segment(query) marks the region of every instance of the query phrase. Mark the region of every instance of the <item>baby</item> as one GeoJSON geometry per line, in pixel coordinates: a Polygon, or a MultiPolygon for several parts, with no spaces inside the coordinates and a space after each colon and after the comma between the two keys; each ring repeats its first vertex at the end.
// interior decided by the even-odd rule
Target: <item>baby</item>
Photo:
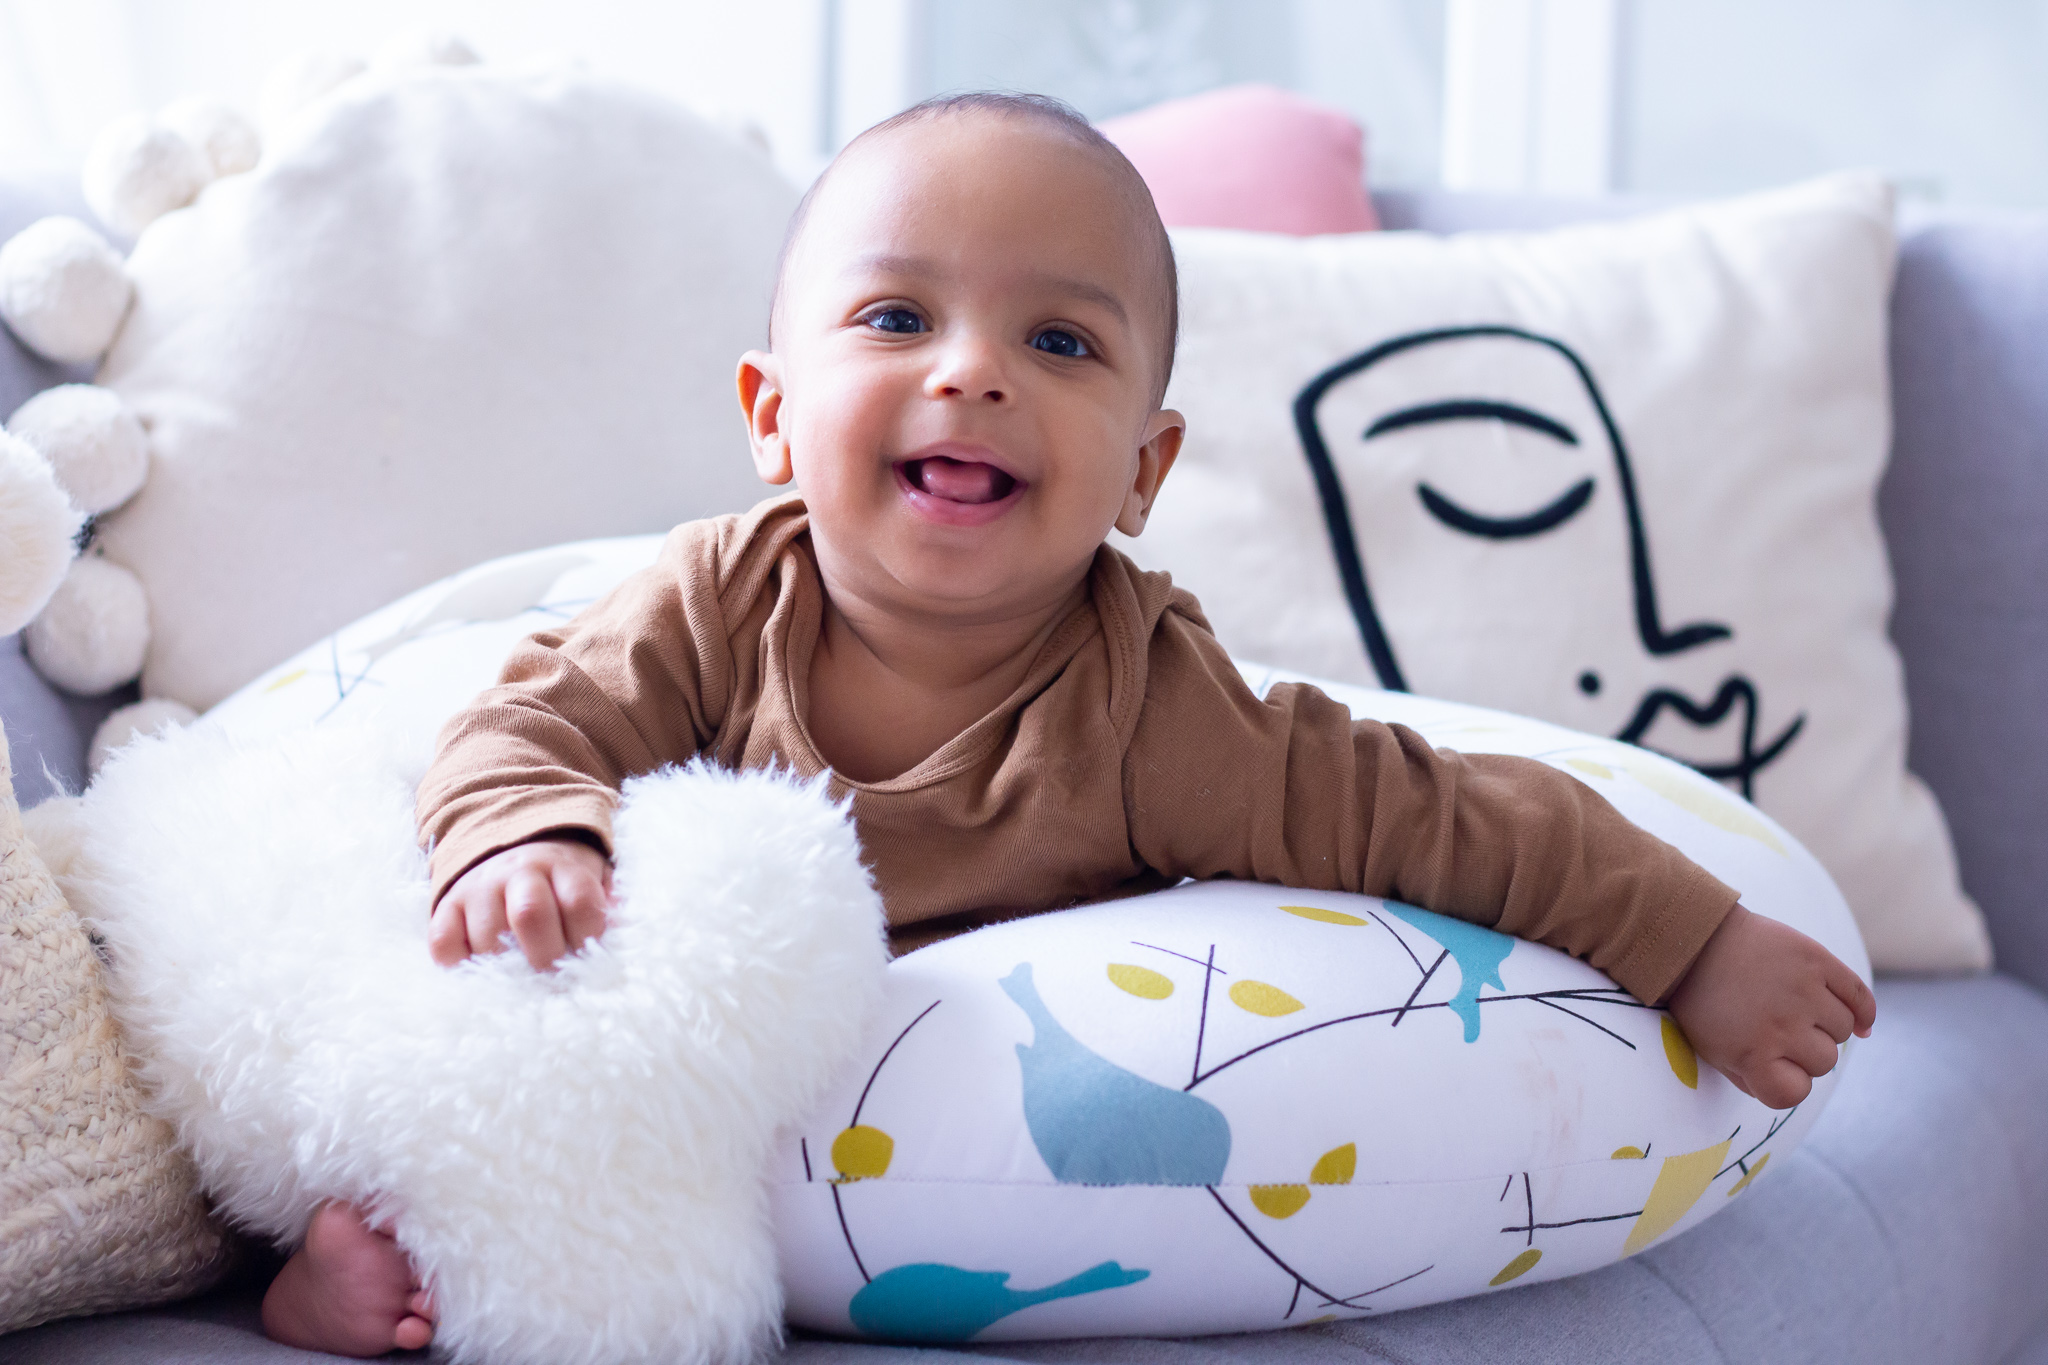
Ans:
{"type": "MultiPolygon", "coordinates": [[[[1792,1106],[1874,1020],[1874,999],[1859,979],[1813,940],[1739,906],[1736,892],[1620,817],[1591,789],[1537,761],[1433,751],[1410,730],[1352,718],[1313,687],[1284,685],[1260,701],[1246,688],[1191,597],[1103,544],[1110,529],[1140,534],[1183,440],[1184,418],[1160,406],[1173,360],[1178,311],[1172,250],[1143,181],[1114,147],[1063,105],[1031,97],[976,95],[931,101],[871,130],[842,152],[799,207],[784,254],[766,351],[742,357],[737,382],[760,477],[803,493],[673,531],[658,562],[562,629],[524,642],[492,688],[449,724],[419,795],[420,832],[433,851],[432,953],[444,965],[514,943],[539,970],[603,932],[609,899],[608,822],[623,780],[702,753],[728,766],[825,773],[847,795],[899,949],[1000,918],[1204,876],[1395,896],[1584,956],[1648,1003],[1665,1003],[1703,1058],[1769,1106],[1792,1106]]],[[[428,1344],[434,1307],[401,1251],[357,1207],[327,1204],[265,1298],[266,1330],[291,1344],[358,1356],[428,1344]]]]}

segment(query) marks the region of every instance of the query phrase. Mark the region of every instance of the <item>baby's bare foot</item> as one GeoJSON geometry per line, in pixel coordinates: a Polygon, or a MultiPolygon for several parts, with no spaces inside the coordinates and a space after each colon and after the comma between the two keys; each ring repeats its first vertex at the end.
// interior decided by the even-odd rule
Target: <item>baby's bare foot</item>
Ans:
{"type": "Polygon", "coordinates": [[[369,1226],[364,1210],[346,1203],[328,1202],[315,1211],[303,1247],[292,1256],[268,1289],[261,1311],[266,1335],[285,1345],[349,1356],[374,1357],[395,1349],[416,1350],[430,1343],[434,1330],[432,1296],[421,1287],[409,1261],[390,1236],[369,1226]]]}

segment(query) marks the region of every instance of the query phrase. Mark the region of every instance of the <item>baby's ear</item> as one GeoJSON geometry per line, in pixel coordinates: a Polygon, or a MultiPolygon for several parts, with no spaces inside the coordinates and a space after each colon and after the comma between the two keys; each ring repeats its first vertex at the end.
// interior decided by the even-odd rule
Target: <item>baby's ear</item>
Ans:
{"type": "Polygon", "coordinates": [[[1125,535],[1135,537],[1142,533],[1162,484],[1177,458],[1186,430],[1185,418],[1177,410],[1163,409],[1154,414],[1146,426],[1143,441],[1139,448],[1136,473],[1114,526],[1125,535]]]}
{"type": "Polygon", "coordinates": [[[738,397],[748,424],[753,463],[759,476],[770,485],[784,485],[793,479],[793,470],[787,438],[781,429],[783,391],[780,360],[773,353],[754,350],[745,353],[739,363],[737,375],[738,397]]]}

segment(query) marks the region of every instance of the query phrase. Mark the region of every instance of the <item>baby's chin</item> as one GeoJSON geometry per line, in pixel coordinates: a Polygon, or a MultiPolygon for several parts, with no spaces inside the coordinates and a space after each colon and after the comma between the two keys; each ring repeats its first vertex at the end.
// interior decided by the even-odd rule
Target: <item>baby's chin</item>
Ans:
{"type": "Polygon", "coordinates": [[[1077,566],[1058,564],[1035,551],[1040,544],[1026,535],[978,535],[974,544],[940,544],[914,527],[910,535],[878,535],[855,555],[831,566],[821,557],[828,593],[848,592],[903,617],[920,617],[962,626],[1005,620],[1050,607],[1065,598],[1085,579],[1090,558],[1077,566]]]}

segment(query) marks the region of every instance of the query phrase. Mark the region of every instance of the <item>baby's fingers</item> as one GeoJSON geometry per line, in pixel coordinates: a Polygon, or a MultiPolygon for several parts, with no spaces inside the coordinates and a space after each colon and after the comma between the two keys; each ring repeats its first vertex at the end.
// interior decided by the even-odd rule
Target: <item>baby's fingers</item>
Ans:
{"type": "Polygon", "coordinates": [[[566,952],[561,911],[557,905],[551,881],[542,870],[523,867],[508,879],[505,895],[505,915],[516,940],[535,970],[544,970],[566,952]]]}
{"type": "Polygon", "coordinates": [[[1868,1037],[1875,1020],[1876,1004],[1874,993],[1866,983],[1838,959],[1831,959],[1827,973],[1827,984],[1832,994],[1848,1008],[1852,1016],[1855,1036],[1868,1037]]]}
{"type": "Polygon", "coordinates": [[[462,897],[447,895],[434,910],[430,921],[429,946],[432,961],[443,967],[452,967],[470,956],[470,945],[462,897]]]}
{"type": "Polygon", "coordinates": [[[1752,1084],[1745,1088],[1758,1100],[1771,1109],[1787,1110],[1804,1101],[1811,1092],[1813,1082],[1811,1076],[1798,1062],[1780,1056],[1764,1064],[1752,1078],[1752,1084]]]}
{"type": "Polygon", "coordinates": [[[1839,1050],[1836,1043],[1818,1026],[1797,1031],[1787,1042],[1784,1055],[1810,1077],[1824,1076],[1833,1070],[1839,1059],[1839,1050]]]}
{"type": "Polygon", "coordinates": [[[600,936],[606,927],[609,895],[603,878],[588,868],[573,864],[558,864],[553,873],[553,891],[560,908],[560,921],[568,952],[575,952],[587,941],[600,936]]]}

